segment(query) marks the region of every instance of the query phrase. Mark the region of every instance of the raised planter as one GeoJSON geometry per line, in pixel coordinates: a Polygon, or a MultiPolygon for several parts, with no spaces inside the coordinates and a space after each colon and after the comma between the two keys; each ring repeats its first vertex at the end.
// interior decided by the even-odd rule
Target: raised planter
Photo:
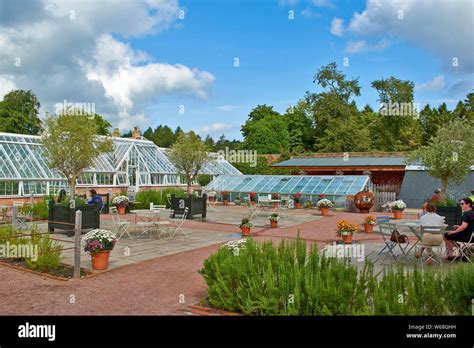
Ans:
{"type": "Polygon", "coordinates": [[[193,195],[189,195],[188,197],[176,197],[173,193],[171,196],[171,208],[173,211],[173,218],[177,215],[183,215],[186,207],[189,209],[188,212],[187,219],[192,220],[195,215],[200,215],[204,218],[206,218],[207,199],[207,195],[203,193],[203,196],[197,197],[193,195]]]}
{"type": "Polygon", "coordinates": [[[48,231],[53,233],[55,229],[62,230],[67,230],[69,235],[74,233],[70,230],[74,230],[75,220],[75,214],[78,210],[82,211],[82,229],[93,229],[100,228],[100,210],[98,205],[83,205],[72,208],[68,206],[60,204],[55,204],[51,201],[49,202],[48,221],[48,231]]]}
{"type": "Polygon", "coordinates": [[[453,229],[453,225],[461,225],[462,211],[459,205],[455,207],[437,207],[436,213],[441,216],[445,216],[445,223],[448,225],[449,229],[453,229]]]}

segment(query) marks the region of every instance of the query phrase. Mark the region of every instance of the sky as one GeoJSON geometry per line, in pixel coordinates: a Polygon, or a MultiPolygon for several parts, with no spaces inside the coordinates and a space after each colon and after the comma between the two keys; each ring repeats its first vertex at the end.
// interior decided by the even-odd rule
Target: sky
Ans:
{"type": "Polygon", "coordinates": [[[318,92],[322,89],[312,82],[317,69],[332,62],[349,78],[360,78],[361,96],[355,99],[360,109],[367,103],[378,110],[377,93],[371,86],[372,80],[393,76],[415,82],[415,103],[435,105],[446,102],[451,108],[474,89],[474,2],[470,0],[374,0],[364,1],[338,0],[170,0],[1,0],[0,5],[0,98],[12,89],[32,89],[41,102],[41,115],[55,111],[58,103],[89,103],[114,126],[125,131],[136,125],[143,130],[163,124],[217,137],[224,133],[228,139],[241,138],[240,128],[253,108],[260,104],[267,104],[282,113],[305,95],[306,91],[318,92]]]}

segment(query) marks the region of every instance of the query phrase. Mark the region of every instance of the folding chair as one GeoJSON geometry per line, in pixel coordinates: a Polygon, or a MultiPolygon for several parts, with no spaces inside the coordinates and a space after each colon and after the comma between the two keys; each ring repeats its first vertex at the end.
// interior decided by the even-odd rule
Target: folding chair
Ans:
{"type": "MultiPolygon", "coordinates": [[[[458,254],[461,259],[465,259],[467,262],[472,263],[471,257],[474,256],[474,233],[472,234],[471,235],[470,239],[468,242],[464,242],[454,241],[453,242],[455,246],[458,250],[458,254]]],[[[457,261],[457,257],[456,259],[452,260],[452,262],[457,261]]]]}
{"type": "Polygon", "coordinates": [[[184,213],[179,221],[175,223],[175,228],[173,232],[171,233],[171,237],[173,237],[179,232],[183,233],[186,237],[187,235],[187,234],[182,228],[182,226],[187,217],[189,209],[188,207],[185,207],[184,213]]]}
{"type": "Polygon", "coordinates": [[[379,251],[378,255],[380,255],[385,252],[385,253],[388,252],[395,259],[393,260],[397,260],[398,256],[394,251],[395,248],[398,243],[394,242],[390,240],[392,232],[395,228],[395,225],[391,224],[390,223],[383,220],[380,220],[384,222],[379,222],[378,225],[379,229],[379,233],[382,237],[384,243],[384,247],[379,251]],[[384,251],[387,250],[386,252],[384,251]]]}
{"type": "Polygon", "coordinates": [[[423,258],[423,253],[420,257],[420,261],[422,266],[426,263],[426,264],[430,264],[431,262],[435,262],[442,266],[442,260],[443,240],[442,236],[446,228],[443,226],[420,226],[421,232],[421,244],[423,249],[427,249],[427,256],[425,260],[423,258]],[[430,243],[426,244],[423,237],[424,234],[437,234],[441,237],[440,239],[440,243],[434,245],[430,243]],[[436,253],[434,250],[432,249],[436,249],[436,253]]]}
{"type": "Polygon", "coordinates": [[[122,221],[119,216],[118,211],[116,207],[110,207],[110,214],[112,218],[112,220],[115,226],[115,232],[117,235],[117,240],[121,240],[120,239],[123,235],[124,234],[128,235],[129,238],[132,239],[132,237],[129,232],[128,229],[129,222],[127,221],[122,221]]]}
{"type": "Polygon", "coordinates": [[[33,219],[33,212],[31,204],[26,205],[26,204],[21,203],[21,209],[19,204],[19,208],[17,218],[17,223],[19,227],[20,230],[24,230],[22,229],[28,230],[28,225],[27,223],[32,221],[33,219]],[[25,213],[25,209],[26,207],[26,211],[25,213]],[[23,212],[20,211],[23,210],[23,212]]]}

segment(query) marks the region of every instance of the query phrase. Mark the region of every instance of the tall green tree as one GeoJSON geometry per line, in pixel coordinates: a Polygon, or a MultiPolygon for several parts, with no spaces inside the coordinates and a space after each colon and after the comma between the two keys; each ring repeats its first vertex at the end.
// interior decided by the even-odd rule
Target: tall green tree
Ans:
{"type": "Polygon", "coordinates": [[[340,71],[338,71],[336,63],[331,63],[319,69],[314,78],[314,82],[319,84],[324,90],[319,93],[307,93],[305,99],[310,108],[313,117],[315,150],[321,152],[334,152],[363,151],[371,148],[371,141],[368,128],[363,124],[355,103],[351,98],[360,95],[360,87],[357,79],[349,79],[340,71]]]}
{"type": "Polygon", "coordinates": [[[57,115],[48,115],[45,121],[45,129],[41,136],[44,149],[44,155],[50,167],[56,169],[64,175],[68,181],[71,193],[74,197],[75,193],[76,181],[85,169],[93,165],[93,160],[102,153],[112,151],[112,143],[110,139],[100,140],[97,136],[98,128],[94,118],[86,115],[71,115],[67,113],[57,115]]]}
{"type": "Polygon", "coordinates": [[[170,147],[168,154],[169,159],[177,169],[180,174],[182,174],[186,181],[187,187],[187,193],[191,195],[191,190],[193,179],[197,178],[198,174],[206,163],[209,161],[210,157],[207,150],[209,150],[202,140],[192,131],[185,133],[179,133],[177,141],[170,147]]]}
{"type": "Polygon", "coordinates": [[[41,130],[41,121],[39,117],[39,113],[40,103],[34,93],[30,90],[13,90],[5,95],[2,101],[0,101],[0,131],[13,133],[37,135],[41,130]]]}
{"type": "Polygon", "coordinates": [[[380,116],[373,124],[371,128],[372,133],[376,134],[374,141],[374,146],[378,149],[385,151],[408,151],[416,148],[422,143],[422,131],[420,122],[413,106],[414,92],[414,82],[407,80],[401,80],[392,76],[391,78],[372,81],[372,87],[376,89],[379,95],[379,101],[386,112],[384,115],[379,111],[380,116]]]}
{"type": "Polygon", "coordinates": [[[474,127],[472,124],[462,120],[457,119],[438,130],[435,137],[431,138],[427,145],[423,146],[411,153],[408,158],[408,162],[421,162],[425,167],[430,175],[441,180],[441,194],[445,199],[447,186],[449,182],[461,182],[470,170],[470,166],[474,165],[474,143],[471,138],[474,133],[474,127]]]}
{"type": "Polygon", "coordinates": [[[246,135],[243,142],[243,148],[251,150],[255,150],[259,153],[265,154],[280,153],[283,149],[287,149],[289,146],[289,135],[284,117],[278,114],[279,115],[269,115],[262,118],[257,121],[247,122],[245,126],[245,131],[246,135]]]}
{"type": "Polygon", "coordinates": [[[284,116],[286,119],[287,127],[289,134],[289,152],[296,154],[305,152],[306,151],[313,151],[314,140],[312,115],[305,100],[300,100],[295,106],[288,108],[284,116]]]}
{"type": "Polygon", "coordinates": [[[112,126],[112,124],[106,120],[100,115],[96,114],[94,114],[94,120],[96,124],[97,133],[98,135],[109,136],[110,134],[110,130],[112,126]]]}
{"type": "Polygon", "coordinates": [[[250,128],[254,123],[258,122],[264,118],[270,116],[279,116],[281,115],[277,112],[273,110],[273,106],[268,106],[265,104],[263,105],[258,105],[249,113],[248,118],[244,125],[241,127],[241,131],[244,138],[248,136],[250,132],[250,128]]]}

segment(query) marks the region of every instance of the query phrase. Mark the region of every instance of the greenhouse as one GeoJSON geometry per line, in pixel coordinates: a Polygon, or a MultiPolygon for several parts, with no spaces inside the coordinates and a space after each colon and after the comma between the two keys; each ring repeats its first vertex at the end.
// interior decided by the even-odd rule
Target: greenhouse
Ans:
{"type": "MultiPolygon", "coordinates": [[[[94,159],[94,165],[86,170],[77,181],[78,187],[120,187],[138,189],[142,187],[176,186],[182,183],[180,176],[177,170],[167,156],[167,149],[160,148],[150,141],[139,139],[112,137],[114,148],[113,152],[104,154],[94,159]]],[[[27,135],[0,133],[0,196],[22,196],[56,194],[60,189],[68,186],[66,179],[62,174],[48,167],[44,155],[40,137],[27,135]]],[[[213,159],[206,164],[200,174],[207,174],[213,177],[220,175],[242,175],[239,171],[224,159],[216,154],[212,154],[213,159]]]]}
{"type": "Polygon", "coordinates": [[[216,178],[206,186],[206,191],[215,191],[218,195],[224,191],[229,193],[230,200],[234,200],[237,197],[243,198],[248,196],[249,192],[255,192],[257,196],[275,193],[288,196],[300,192],[304,201],[310,200],[315,201],[319,200],[319,195],[323,194],[340,206],[344,205],[347,196],[354,195],[358,192],[364,190],[372,190],[372,184],[368,175],[364,175],[342,176],[343,175],[327,176],[301,175],[294,176],[276,175],[240,175],[236,176],[222,175],[216,178]]]}

